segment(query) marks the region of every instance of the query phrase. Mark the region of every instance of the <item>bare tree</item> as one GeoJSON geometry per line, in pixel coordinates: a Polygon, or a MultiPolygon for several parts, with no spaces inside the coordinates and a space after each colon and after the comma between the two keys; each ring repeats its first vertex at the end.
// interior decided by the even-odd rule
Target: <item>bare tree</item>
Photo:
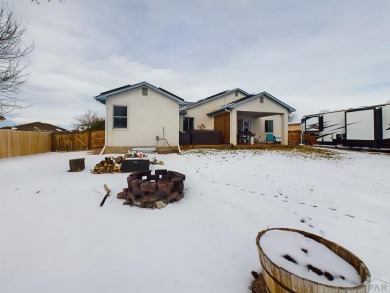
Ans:
{"type": "Polygon", "coordinates": [[[87,126],[92,130],[104,130],[105,128],[105,120],[104,118],[99,116],[96,112],[91,112],[93,111],[89,110],[83,114],[80,115],[75,117],[75,123],[74,123],[76,127],[81,126],[87,126]]]}
{"type": "Polygon", "coordinates": [[[18,109],[23,108],[24,104],[24,100],[18,96],[20,88],[27,80],[29,73],[27,70],[27,65],[22,62],[33,49],[34,48],[33,44],[27,45],[24,43],[22,38],[28,29],[18,21],[15,16],[13,10],[10,10],[2,3],[0,7],[0,114],[10,113],[18,109]]]}
{"type": "Polygon", "coordinates": [[[293,112],[289,114],[288,119],[288,123],[294,122],[298,117],[298,116],[297,112],[293,112]]]}

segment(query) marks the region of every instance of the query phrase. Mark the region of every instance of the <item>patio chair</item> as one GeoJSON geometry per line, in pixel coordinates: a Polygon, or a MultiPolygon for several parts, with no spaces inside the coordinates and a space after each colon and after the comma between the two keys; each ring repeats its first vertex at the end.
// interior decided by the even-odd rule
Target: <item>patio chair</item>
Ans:
{"type": "Polygon", "coordinates": [[[269,143],[274,143],[275,141],[275,137],[273,133],[266,133],[266,142],[269,143]]]}

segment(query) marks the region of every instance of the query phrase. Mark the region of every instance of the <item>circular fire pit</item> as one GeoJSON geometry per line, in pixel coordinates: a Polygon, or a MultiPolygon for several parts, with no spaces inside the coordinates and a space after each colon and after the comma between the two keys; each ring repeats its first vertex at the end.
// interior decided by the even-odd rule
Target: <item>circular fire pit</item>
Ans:
{"type": "Polygon", "coordinates": [[[155,170],[153,175],[151,170],[147,171],[134,172],[127,177],[128,187],[122,190],[124,191],[117,194],[117,198],[121,199],[125,199],[124,205],[136,206],[144,208],[159,208],[176,201],[180,200],[183,196],[185,175],[174,171],[170,171],[163,169],[155,170]]]}

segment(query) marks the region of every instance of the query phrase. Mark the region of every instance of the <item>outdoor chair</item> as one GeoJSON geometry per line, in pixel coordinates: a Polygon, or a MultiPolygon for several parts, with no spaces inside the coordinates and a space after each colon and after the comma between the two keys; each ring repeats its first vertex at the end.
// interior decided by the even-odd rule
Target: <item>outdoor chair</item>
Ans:
{"type": "Polygon", "coordinates": [[[267,133],[266,136],[266,142],[269,143],[274,143],[275,141],[275,137],[273,133],[267,133]]]}

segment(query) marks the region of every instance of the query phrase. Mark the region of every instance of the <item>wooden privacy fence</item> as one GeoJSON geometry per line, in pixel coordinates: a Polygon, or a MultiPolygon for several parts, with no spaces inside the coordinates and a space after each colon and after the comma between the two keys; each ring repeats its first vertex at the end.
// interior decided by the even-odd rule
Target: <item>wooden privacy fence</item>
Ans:
{"type": "Polygon", "coordinates": [[[76,151],[94,149],[103,148],[105,143],[105,131],[86,131],[84,132],[79,132],[75,133],[71,132],[65,133],[53,133],[51,138],[51,151],[76,151]]]}
{"type": "MultiPolygon", "coordinates": [[[[298,131],[289,131],[288,134],[288,143],[291,144],[300,144],[301,142],[301,131],[297,130],[298,131]]],[[[317,143],[316,136],[312,134],[304,133],[302,139],[302,143],[311,145],[317,143]]]]}
{"type": "Polygon", "coordinates": [[[5,130],[0,130],[0,158],[4,158],[37,154],[51,151],[51,141],[50,134],[46,132],[25,131],[5,130]]]}

